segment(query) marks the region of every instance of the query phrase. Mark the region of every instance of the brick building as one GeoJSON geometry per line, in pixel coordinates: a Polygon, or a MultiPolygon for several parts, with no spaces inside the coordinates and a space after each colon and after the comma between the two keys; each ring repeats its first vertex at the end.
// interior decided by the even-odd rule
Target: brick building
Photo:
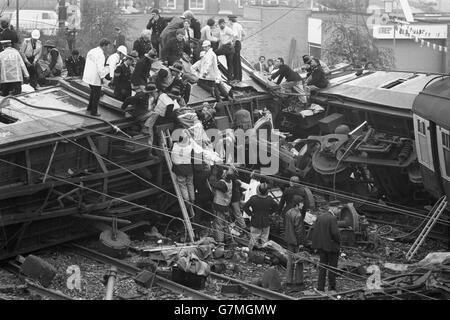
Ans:
{"type": "Polygon", "coordinates": [[[202,15],[216,15],[234,13],[232,14],[243,15],[244,0],[115,0],[118,7],[126,7],[131,6],[144,13],[150,8],[160,8],[165,14],[170,15],[179,14],[187,10],[191,10],[195,13],[202,15]]]}

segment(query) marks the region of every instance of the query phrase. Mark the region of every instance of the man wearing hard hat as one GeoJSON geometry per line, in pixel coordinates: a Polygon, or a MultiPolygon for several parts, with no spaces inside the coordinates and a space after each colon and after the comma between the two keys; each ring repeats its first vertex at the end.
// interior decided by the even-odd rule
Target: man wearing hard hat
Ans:
{"type": "Polygon", "coordinates": [[[111,81],[110,83],[113,83],[114,74],[117,66],[119,66],[121,62],[128,54],[127,48],[124,46],[119,46],[117,49],[116,53],[113,54],[107,59],[106,66],[109,66],[110,71],[109,76],[107,79],[111,81]]]}
{"type": "Polygon", "coordinates": [[[28,71],[30,76],[30,84],[35,90],[37,87],[37,76],[36,65],[42,55],[42,44],[40,40],[40,30],[33,30],[31,34],[31,38],[27,38],[23,41],[20,52],[23,57],[28,71]]]}

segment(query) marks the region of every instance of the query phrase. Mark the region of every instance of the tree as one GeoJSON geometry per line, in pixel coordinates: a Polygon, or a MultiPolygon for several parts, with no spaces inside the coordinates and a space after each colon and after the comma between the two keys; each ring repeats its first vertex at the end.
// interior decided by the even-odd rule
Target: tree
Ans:
{"type": "Polygon", "coordinates": [[[341,0],[337,1],[333,0],[322,0],[323,5],[328,4],[329,8],[338,11],[327,19],[324,27],[327,37],[323,46],[324,58],[329,64],[333,65],[338,63],[345,62],[358,66],[362,58],[364,58],[374,63],[376,67],[381,69],[390,68],[394,68],[395,64],[393,49],[379,48],[376,44],[366,22],[368,17],[367,11],[368,1],[341,0]]]}
{"type": "Polygon", "coordinates": [[[119,8],[111,4],[111,0],[98,0],[94,1],[83,1],[83,5],[81,9],[82,19],[81,26],[81,30],[77,40],[80,44],[82,50],[85,52],[97,46],[102,38],[106,38],[112,41],[115,37],[115,32],[114,28],[118,27],[122,29],[122,33],[126,35],[128,28],[128,24],[125,20],[120,18],[120,13],[119,8]]]}

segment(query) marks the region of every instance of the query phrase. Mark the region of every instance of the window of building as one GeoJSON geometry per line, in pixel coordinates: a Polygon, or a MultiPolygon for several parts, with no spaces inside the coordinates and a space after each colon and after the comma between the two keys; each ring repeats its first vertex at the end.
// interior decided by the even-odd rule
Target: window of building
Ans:
{"type": "Polygon", "coordinates": [[[205,8],[205,0],[189,0],[189,8],[195,10],[204,10],[205,8]]]}
{"type": "Polygon", "coordinates": [[[176,0],[161,0],[160,4],[163,9],[176,9],[176,0]]]}

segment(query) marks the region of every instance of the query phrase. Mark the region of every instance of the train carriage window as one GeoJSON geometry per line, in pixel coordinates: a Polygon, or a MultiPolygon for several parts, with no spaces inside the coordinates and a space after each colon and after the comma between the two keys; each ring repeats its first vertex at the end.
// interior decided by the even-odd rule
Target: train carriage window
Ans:
{"type": "Polygon", "coordinates": [[[431,136],[429,126],[430,125],[429,121],[418,116],[414,115],[415,138],[416,142],[416,147],[420,164],[421,164],[431,170],[434,171],[433,159],[431,145],[432,147],[431,140],[431,136]]]}
{"type": "Polygon", "coordinates": [[[439,154],[441,166],[442,175],[446,180],[450,181],[450,132],[447,130],[443,128],[439,128],[440,134],[438,132],[438,142],[439,154]]]}

